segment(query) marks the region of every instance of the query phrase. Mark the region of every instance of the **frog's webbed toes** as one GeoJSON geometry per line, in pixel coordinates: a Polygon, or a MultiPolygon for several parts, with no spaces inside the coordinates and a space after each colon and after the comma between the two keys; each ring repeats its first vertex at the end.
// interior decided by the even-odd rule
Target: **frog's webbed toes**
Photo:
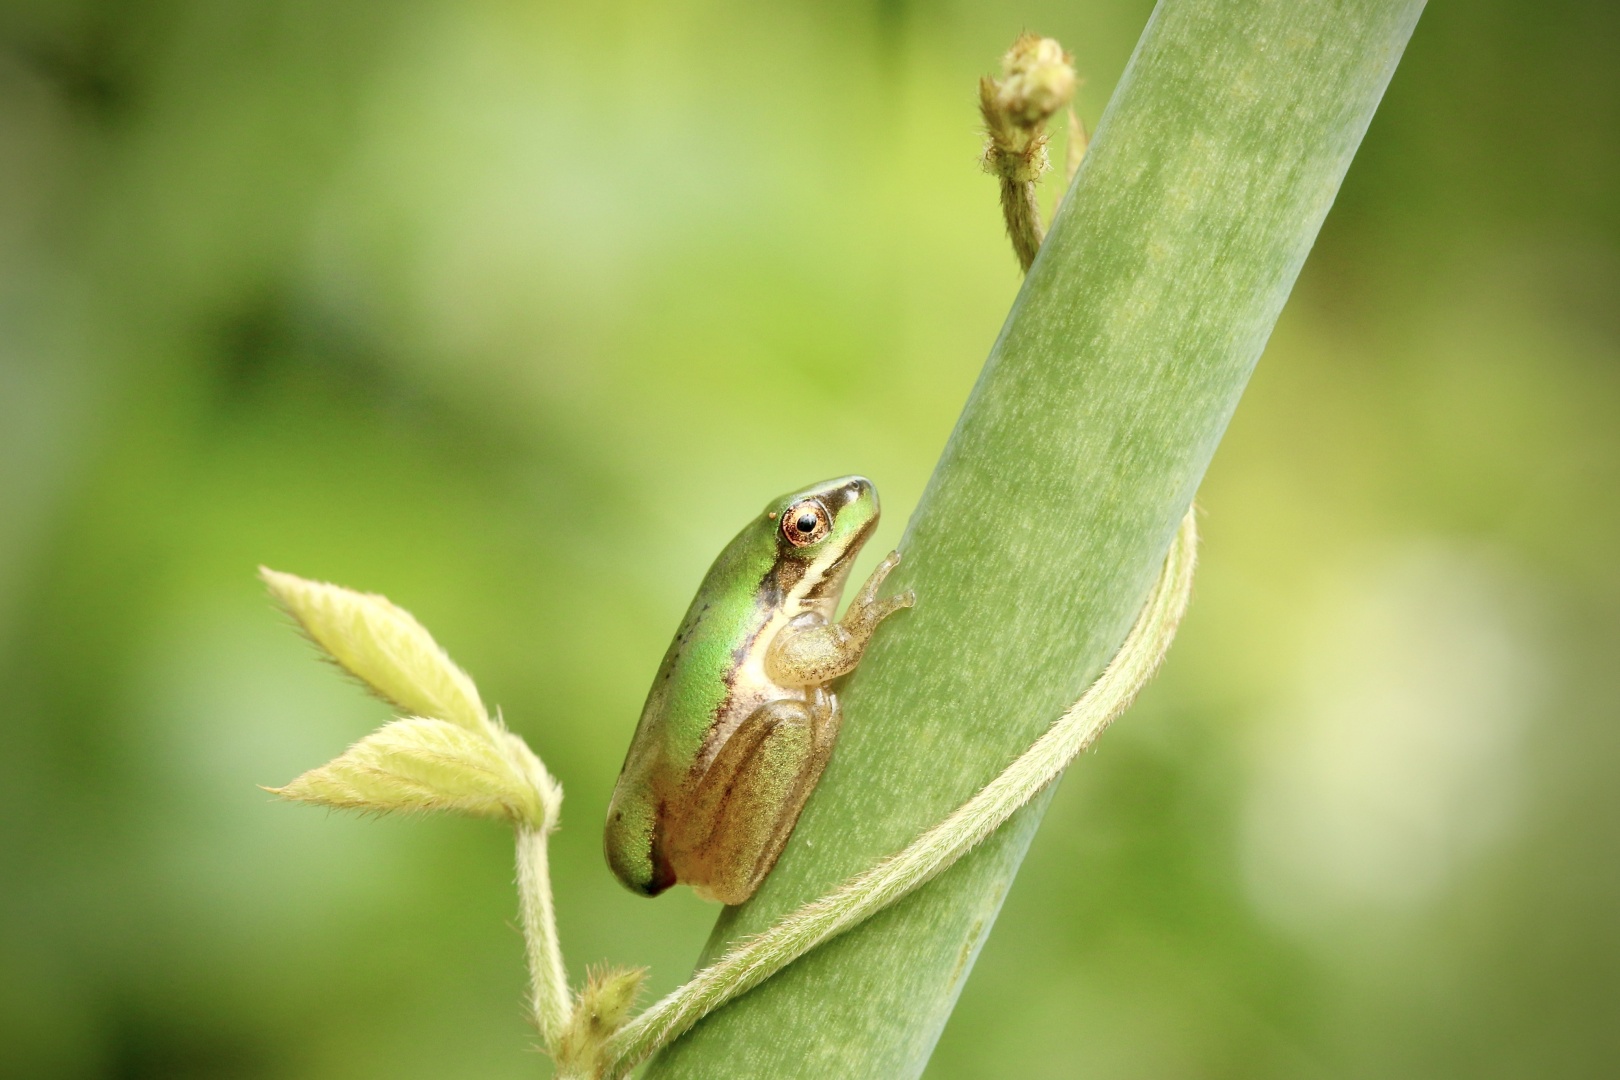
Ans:
{"type": "Polygon", "coordinates": [[[894,550],[884,557],[868,577],[857,594],[856,603],[863,605],[870,605],[874,602],[878,590],[884,581],[901,560],[901,556],[899,550],[894,550]]]}
{"type": "Polygon", "coordinates": [[[911,590],[906,590],[900,593],[872,602],[869,606],[870,618],[875,622],[881,621],[900,609],[913,607],[915,603],[915,593],[911,590]]]}

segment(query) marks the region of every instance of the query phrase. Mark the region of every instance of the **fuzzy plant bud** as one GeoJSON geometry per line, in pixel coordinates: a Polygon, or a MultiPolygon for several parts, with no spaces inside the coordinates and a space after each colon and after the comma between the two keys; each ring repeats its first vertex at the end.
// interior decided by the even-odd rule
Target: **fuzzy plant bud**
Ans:
{"type": "Polygon", "coordinates": [[[646,969],[609,967],[589,971],[586,983],[575,1002],[567,1022],[556,1042],[554,1053],[560,1076],[602,1076],[603,1059],[608,1041],[626,1022],[646,975],[646,969]]]}
{"type": "Polygon", "coordinates": [[[1046,123],[1056,112],[1070,105],[1077,83],[1071,58],[1056,40],[1028,34],[1022,35],[1002,59],[1003,77],[980,79],[980,110],[985,125],[986,143],[982,161],[984,169],[1001,182],[1001,200],[1008,233],[1022,268],[1028,271],[1044,236],[1034,192],[1037,180],[1049,168],[1046,123]]]}
{"type": "Polygon", "coordinates": [[[1031,128],[1037,128],[1071,101],[1076,87],[1076,76],[1071,57],[1055,39],[1026,34],[1018,39],[1002,59],[1004,78],[995,82],[997,103],[1015,125],[1031,128]]]}

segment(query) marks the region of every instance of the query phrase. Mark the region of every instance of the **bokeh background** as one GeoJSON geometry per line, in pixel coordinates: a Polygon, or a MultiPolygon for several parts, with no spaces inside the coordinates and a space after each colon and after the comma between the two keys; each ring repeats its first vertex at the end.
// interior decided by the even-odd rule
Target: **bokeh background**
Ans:
{"type": "MultiPolygon", "coordinates": [[[[508,836],[476,821],[354,819],[276,803],[259,789],[327,759],[386,716],[292,634],[254,580],[259,563],[386,593],[420,616],[556,771],[570,793],[554,851],[563,935],[571,960],[651,964],[657,993],[685,977],[715,911],[680,890],[652,904],[620,891],[601,863],[598,825],[650,674],[706,563],[747,516],[777,492],[847,470],[874,477],[890,510],[874,550],[894,543],[1019,284],[975,136],[974,81],[1025,26],[1062,38],[1085,76],[1080,111],[1094,125],[1150,10],[1143,0],[805,0],[544,4],[511,0],[8,0],[0,25],[0,1075],[21,1078],[497,1078],[547,1075],[524,1025],[508,836]]],[[[930,1067],[929,1077],[1595,1077],[1620,1070],[1620,285],[1620,9],[1602,0],[1435,3],[1416,35],[1202,491],[1207,540],[1196,605],[1165,673],[1132,714],[1067,778],[930,1067]]]]}

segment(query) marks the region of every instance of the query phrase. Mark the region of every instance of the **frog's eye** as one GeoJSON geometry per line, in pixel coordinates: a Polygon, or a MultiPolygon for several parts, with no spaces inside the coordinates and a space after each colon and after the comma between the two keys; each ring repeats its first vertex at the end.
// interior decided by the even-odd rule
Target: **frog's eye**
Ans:
{"type": "Polygon", "coordinates": [[[806,500],[791,507],[782,514],[781,531],[785,539],[797,548],[815,543],[827,535],[830,525],[828,514],[824,507],[816,500],[806,500]]]}

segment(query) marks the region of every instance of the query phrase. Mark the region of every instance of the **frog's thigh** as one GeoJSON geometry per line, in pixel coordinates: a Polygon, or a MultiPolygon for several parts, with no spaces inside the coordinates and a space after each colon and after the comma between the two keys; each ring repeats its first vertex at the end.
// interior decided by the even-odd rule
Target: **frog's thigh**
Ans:
{"type": "Polygon", "coordinates": [[[773,866],[825,764],[836,729],[836,707],[819,694],[813,704],[793,699],[764,703],[732,734],[698,785],[693,802],[693,823],[712,823],[705,836],[694,835],[680,874],[701,895],[730,905],[746,901],[773,866]]]}

